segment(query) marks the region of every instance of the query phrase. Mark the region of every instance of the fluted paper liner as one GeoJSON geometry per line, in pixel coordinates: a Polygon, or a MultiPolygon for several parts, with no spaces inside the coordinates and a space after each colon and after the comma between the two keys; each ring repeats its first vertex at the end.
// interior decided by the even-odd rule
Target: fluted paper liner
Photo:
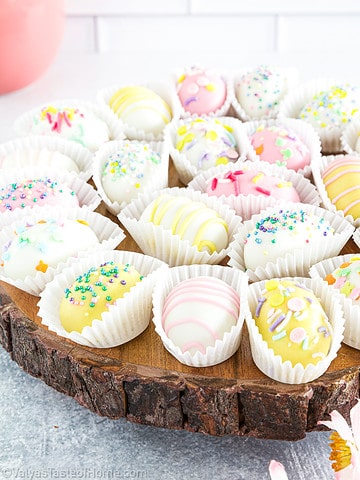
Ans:
{"type": "MultiPolygon", "coordinates": [[[[106,87],[98,91],[97,98],[98,103],[109,110],[118,118],[118,117],[110,107],[109,102],[112,96],[120,89],[126,87],[140,86],[148,88],[157,94],[167,103],[170,108],[172,113],[171,118],[173,119],[179,117],[178,104],[174,101],[175,95],[174,89],[171,83],[159,82],[150,82],[145,84],[117,84],[106,87]]],[[[136,128],[126,123],[119,119],[119,120],[123,126],[125,137],[131,140],[156,141],[162,141],[164,138],[164,130],[159,135],[136,128]]]]}
{"type": "Polygon", "coordinates": [[[248,281],[246,274],[237,270],[222,266],[216,265],[189,265],[170,268],[166,274],[157,283],[154,289],[153,296],[153,321],[155,326],[155,330],[160,337],[166,349],[180,362],[189,366],[196,367],[205,367],[215,365],[224,361],[232,356],[238,349],[240,344],[243,324],[245,318],[249,313],[247,297],[248,281]],[[162,316],[163,306],[167,296],[174,287],[183,280],[199,276],[210,276],[218,278],[222,280],[232,287],[238,294],[240,298],[240,307],[239,316],[236,325],[232,326],[229,332],[226,332],[222,340],[217,339],[214,346],[208,346],[205,353],[197,352],[193,355],[189,352],[183,353],[180,348],[173,343],[168,337],[165,332],[162,325],[162,316]]]}
{"type": "Polygon", "coordinates": [[[45,161],[45,159],[49,159],[49,167],[52,171],[59,170],[63,173],[65,169],[59,164],[55,166],[52,158],[59,153],[69,157],[76,165],[79,172],[73,171],[83,180],[88,181],[92,174],[93,153],[78,143],[55,136],[30,135],[30,136],[19,137],[0,144],[0,170],[18,170],[23,168],[24,152],[26,156],[28,166],[37,166],[40,160],[45,161]],[[3,159],[9,155],[15,157],[11,168],[3,169],[2,165],[3,159]]]}
{"type": "Polygon", "coordinates": [[[326,210],[320,207],[314,205],[290,203],[283,203],[266,209],[243,223],[239,228],[238,232],[230,246],[229,256],[230,258],[228,264],[233,267],[238,268],[246,272],[249,277],[250,281],[256,282],[261,280],[286,276],[308,276],[310,267],[314,264],[324,259],[338,255],[341,250],[353,233],[354,227],[345,219],[340,215],[326,210]],[[334,235],[329,235],[316,244],[308,245],[301,249],[295,249],[292,253],[287,253],[273,262],[268,262],[264,267],[258,266],[255,270],[247,269],[244,260],[244,246],[246,237],[249,232],[254,229],[257,222],[268,215],[281,210],[302,210],[315,215],[328,221],[330,225],[334,230],[334,235]]]}
{"type": "Polygon", "coordinates": [[[350,261],[351,258],[358,257],[360,258],[360,254],[352,253],[329,258],[314,265],[310,268],[310,275],[311,277],[323,282],[324,288],[328,288],[331,294],[338,297],[344,312],[345,323],[344,336],[343,342],[353,348],[360,349],[360,305],[344,295],[339,289],[327,283],[325,277],[333,272],[344,263],[350,261]]]}
{"type": "MultiPolygon", "coordinates": [[[[124,240],[125,235],[122,229],[114,222],[100,214],[83,208],[74,208],[67,210],[48,207],[36,207],[25,212],[24,211],[14,212],[9,222],[10,215],[5,219],[0,218],[0,251],[2,252],[5,245],[11,240],[16,239],[15,228],[27,223],[32,224],[42,220],[59,220],[64,219],[77,220],[81,219],[87,222],[99,240],[95,245],[88,249],[78,252],[78,258],[96,251],[111,250],[117,247],[124,240]]],[[[35,276],[28,276],[23,280],[14,279],[4,276],[3,268],[0,264],[0,280],[1,280],[31,294],[37,296],[44,289],[46,284],[51,281],[54,275],[73,262],[76,258],[72,257],[58,264],[56,268],[48,267],[47,272],[37,272],[35,276]]]]}
{"type": "MultiPolygon", "coordinates": [[[[51,171],[49,168],[37,166],[28,166],[18,171],[12,170],[2,172],[0,182],[0,188],[13,183],[20,183],[30,180],[45,179],[47,178],[58,183],[59,188],[66,186],[74,193],[79,202],[79,206],[93,211],[98,207],[101,201],[101,198],[93,187],[74,173],[51,171]]],[[[61,195],[58,196],[59,200],[56,206],[50,206],[53,208],[63,208],[61,195]]],[[[0,213],[0,215],[7,214],[13,215],[11,214],[19,208],[13,210],[0,213]]],[[[40,204],[35,204],[32,206],[30,205],[23,208],[25,210],[31,209],[40,204]]]]}
{"type": "MultiPolygon", "coordinates": [[[[326,209],[332,212],[337,213],[343,216],[348,221],[356,227],[360,227],[360,218],[355,219],[352,215],[347,215],[345,216],[343,210],[337,210],[336,206],[332,203],[327,193],[322,177],[322,175],[327,166],[333,161],[343,158],[344,157],[343,153],[338,155],[321,156],[317,164],[313,166],[313,179],[315,184],[317,188],[322,201],[322,206],[326,209]]],[[[360,155],[359,157],[359,163],[360,161],[360,155]]]]}
{"type": "MultiPolygon", "coordinates": [[[[297,69],[293,68],[285,68],[278,66],[269,66],[269,70],[283,75],[284,79],[284,90],[277,105],[272,107],[269,112],[270,113],[255,118],[247,113],[242,106],[237,95],[237,85],[241,83],[242,78],[246,75],[253,72],[255,73],[255,68],[251,67],[245,68],[235,73],[232,81],[233,85],[232,87],[233,91],[233,99],[232,106],[235,112],[236,116],[245,122],[253,120],[265,120],[271,118],[275,118],[278,114],[280,106],[287,94],[298,84],[299,76],[297,69]]],[[[253,95],[257,94],[255,85],[253,95]]],[[[264,102],[266,102],[266,98],[263,98],[264,102]]]]}
{"type": "MultiPolygon", "coordinates": [[[[187,73],[187,71],[183,69],[179,69],[174,72],[172,80],[174,84],[174,91],[175,93],[174,102],[177,106],[180,118],[192,118],[209,116],[210,117],[219,117],[227,115],[232,105],[234,96],[234,92],[233,87],[232,78],[225,73],[223,74],[211,68],[204,68],[204,71],[212,70],[214,74],[219,76],[224,80],[226,87],[226,96],[223,104],[218,108],[212,112],[210,112],[207,114],[193,114],[185,110],[183,106],[177,93],[177,87],[178,83],[177,80],[182,75],[187,73]]],[[[200,70],[203,67],[197,66],[200,70]]]]}
{"type": "MultiPolygon", "coordinates": [[[[171,121],[171,123],[165,128],[165,137],[168,138],[171,157],[180,179],[182,183],[186,185],[197,175],[207,170],[200,170],[187,159],[186,154],[179,151],[176,147],[176,138],[178,129],[186,120],[182,119],[171,121]]],[[[256,156],[255,152],[240,120],[230,117],[225,117],[224,116],[216,118],[222,123],[230,126],[237,145],[235,149],[239,154],[238,159],[234,162],[229,161],[228,165],[236,164],[240,161],[244,161],[248,159],[255,160],[256,156]]],[[[206,119],[206,116],[200,118],[206,119]]]]}
{"type": "MultiPolygon", "coordinates": [[[[30,129],[33,117],[38,114],[44,107],[48,107],[50,105],[60,105],[70,107],[74,107],[85,108],[90,111],[107,125],[109,134],[109,140],[119,140],[124,138],[123,124],[119,120],[115,114],[109,109],[105,108],[94,102],[76,99],[56,99],[45,103],[20,115],[15,121],[13,127],[17,136],[25,136],[32,135],[30,129]]],[[[54,135],[43,135],[48,138],[54,135]]],[[[56,137],[61,137],[61,135],[56,135],[56,137]]],[[[84,148],[88,148],[85,145],[84,148]]]]}
{"type": "Polygon", "coordinates": [[[212,198],[205,194],[188,189],[176,187],[173,187],[150,193],[145,193],[131,203],[119,213],[118,218],[129,232],[139,246],[143,253],[153,256],[162,260],[171,266],[177,266],[187,264],[219,264],[226,256],[230,247],[225,248],[218,252],[214,251],[211,255],[206,251],[200,252],[196,247],[191,245],[189,241],[181,239],[179,235],[173,235],[170,230],[166,229],[162,225],[157,226],[150,222],[140,221],[141,215],[145,209],[154,199],[163,194],[169,194],[175,196],[185,196],[192,200],[201,202],[218,213],[221,218],[223,218],[228,226],[228,235],[230,243],[241,222],[241,218],[235,214],[235,211],[231,209],[226,205],[222,204],[216,198],[212,198]]]}
{"type": "MultiPolygon", "coordinates": [[[[107,208],[113,215],[117,215],[128,203],[124,201],[120,203],[116,201],[112,202],[108,197],[102,185],[102,173],[104,165],[108,161],[109,156],[113,154],[123,145],[124,141],[114,141],[108,143],[101,147],[95,155],[93,172],[93,180],[97,190],[107,208]]],[[[160,164],[154,166],[151,176],[151,182],[148,183],[147,186],[140,190],[141,193],[149,191],[159,190],[168,186],[169,147],[167,141],[157,142],[151,141],[153,142],[141,142],[149,145],[150,149],[156,152],[160,155],[160,164]]],[[[141,194],[139,193],[136,198],[141,194]]]]}
{"type": "Polygon", "coordinates": [[[158,277],[163,275],[168,268],[164,263],[159,260],[139,253],[121,250],[113,250],[111,251],[97,252],[80,259],[54,276],[53,280],[46,285],[40,296],[39,307],[39,315],[43,324],[58,335],[83,345],[98,348],[108,348],[120,345],[129,341],[142,333],[147,327],[151,318],[153,289],[158,277]],[[103,313],[99,319],[95,319],[91,326],[87,326],[79,333],[74,331],[69,333],[62,327],[59,312],[61,301],[64,295],[64,290],[72,285],[77,277],[87,272],[90,268],[99,266],[108,261],[132,265],[144,278],[134,286],[121,298],[117,300],[116,305],[110,305],[107,311],[103,313]]]}
{"type": "MultiPolygon", "coordinates": [[[[279,118],[283,118],[287,117],[294,118],[299,118],[299,115],[302,109],[315,95],[336,85],[343,84],[344,82],[337,79],[329,78],[317,78],[298,86],[288,93],[281,105],[279,111],[279,118]]],[[[342,127],[329,125],[324,128],[317,128],[316,130],[319,135],[323,154],[336,154],[342,152],[341,137],[346,124],[345,123],[342,127]]]]}
{"type": "MultiPolygon", "coordinates": [[[[188,187],[206,194],[208,184],[214,176],[218,176],[229,171],[244,170],[248,171],[253,170],[260,171],[267,175],[275,176],[282,179],[287,182],[291,182],[298,193],[301,203],[306,203],[314,205],[320,205],[321,199],[314,185],[306,178],[302,175],[292,170],[267,163],[267,162],[257,160],[250,162],[248,161],[214,167],[204,172],[200,173],[189,183],[188,187]]],[[[222,195],[216,197],[222,202],[229,205],[244,221],[249,220],[251,216],[270,206],[275,205],[284,201],[280,199],[276,199],[270,196],[262,195],[238,195],[232,194],[228,196],[222,195]]]]}
{"type": "MultiPolygon", "coordinates": [[[[317,162],[321,154],[321,145],[319,136],[313,127],[308,123],[300,119],[288,118],[275,118],[277,119],[272,119],[244,122],[244,128],[246,133],[250,138],[262,124],[268,127],[276,126],[279,127],[283,127],[295,133],[303,143],[309,149],[310,157],[310,163],[303,168],[297,170],[296,172],[308,178],[311,178],[311,167],[312,163],[317,162]]],[[[256,155],[256,159],[260,160],[260,156],[256,155]]]]}
{"type": "Polygon", "coordinates": [[[334,296],[329,289],[316,279],[299,277],[287,277],[282,279],[294,280],[303,284],[308,288],[311,289],[319,300],[326,314],[333,329],[333,335],[330,350],[326,358],[320,361],[316,365],[310,364],[305,367],[299,363],[293,366],[291,362],[282,358],[280,355],[275,355],[274,350],[268,347],[268,345],[261,335],[253,317],[262,290],[264,289],[265,281],[257,282],[249,286],[249,306],[251,314],[246,319],[249,334],[252,357],[257,367],[266,375],[272,379],[283,383],[292,384],[298,384],[310,382],[316,379],[326,372],[332,362],[335,358],[343,340],[344,322],[343,310],[337,296],[334,296]]]}

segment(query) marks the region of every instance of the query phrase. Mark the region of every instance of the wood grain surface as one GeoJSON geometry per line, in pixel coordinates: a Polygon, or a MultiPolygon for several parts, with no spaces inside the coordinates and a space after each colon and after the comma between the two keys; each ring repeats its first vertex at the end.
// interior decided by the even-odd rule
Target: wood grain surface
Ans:
{"type": "MultiPolygon", "coordinates": [[[[319,379],[304,385],[287,385],[271,380],[259,371],[252,360],[246,325],[239,350],[228,360],[216,366],[201,368],[189,367],[178,362],[163,346],[151,322],[146,331],[132,341],[118,347],[106,349],[98,349],[81,346],[57,336],[42,325],[37,313],[37,298],[1,281],[0,290],[0,342],[16,362],[29,373],[43,380],[54,388],[75,398],[83,405],[93,411],[110,418],[125,417],[132,421],[161,427],[205,432],[214,435],[249,435],[261,438],[273,438],[291,440],[302,439],[307,431],[318,429],[317,421],[325,418],[335,408],[346,416],[359,395],[360,351],[343,345],[326,373],[319,379]]],[[[117,247],[125,250],[140,251],[128,233],[125,240],[117,247]]],[[[177,175],[170,161],[170,186],[180,185],[177,175]]],[[[350,240],[341,253],[357,252],[359,248],[350,240]]],[[[117,221],[102,205],[96,210],[117,221]]]]}

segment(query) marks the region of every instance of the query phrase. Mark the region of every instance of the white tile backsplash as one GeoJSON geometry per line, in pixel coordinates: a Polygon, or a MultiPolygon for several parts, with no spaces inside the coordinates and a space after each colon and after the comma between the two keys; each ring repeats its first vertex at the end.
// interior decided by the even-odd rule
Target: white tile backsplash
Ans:
{"type": "Polygon", "coordinates": [[[61,52],[116,52],[122,55],[130,55],[147,49],[166,54],[177,52],[188,53],[190,62],[196,61],[195,54],[202,58],[211,58],[211,53],[216,53],[217,58],[222,55],[236,57],[237,51],[245,49],[249,52],[290,52],[309,51],[309,55],[321,52],[325,57],[334,51],[339,52],[350,45],[354,52],[359,52],[360,4],[359,0],[302,0],[296,3],[285,0],[201,0],[100,0],[66,0],[67,21],[64,41],[61,52]]]}

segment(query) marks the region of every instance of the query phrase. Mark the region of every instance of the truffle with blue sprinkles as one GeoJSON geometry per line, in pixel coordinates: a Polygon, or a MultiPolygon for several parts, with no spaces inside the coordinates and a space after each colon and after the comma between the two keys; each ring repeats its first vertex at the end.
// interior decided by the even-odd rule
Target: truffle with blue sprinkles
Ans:
{"type": "Polygon", "coordinates": [[[244,260],[246,268],[254,270],[259,266],[264,266],[270,262],[276,262],[278,258],[284,257],[287,253],[291,253],[298,249],[302,249],[308,245],[321,243],[324,238],[334,234],[334,230],[326,219],[303,209],[285,209],[283,208],[266,214],[256,222],[255,227],[247,235],[245,239],[244,252],[244,260]]]}

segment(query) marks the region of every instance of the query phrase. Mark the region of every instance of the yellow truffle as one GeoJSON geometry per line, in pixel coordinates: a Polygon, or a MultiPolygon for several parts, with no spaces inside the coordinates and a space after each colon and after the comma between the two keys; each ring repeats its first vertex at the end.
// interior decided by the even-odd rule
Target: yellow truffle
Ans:
{"type": "Polygon", "coordinates": [[[262,295],[259,299],[254,316],[255,321],[263,338],[276,355],[280,355],[283,361],[289,360],[294,367],[298,362],[305,367],[309,364],[316,364],[328,355],[332,340],[332,329],[326,314],[314,293],[305,286],[292,280],[281,280],[273,279],[266,282],[262,295]]]}
{"type": "Polygon", "coordinates": [[[65,293],[60,305],[60,321],[65,330],[69,332],[76,331],[81,333],[84,327],[92,325],[93,320],[97,319],[100,320],[103,312],[107,311],[109,306],[116,304],[117,300],[123,297],[125,293],[129,292],[132,287],[143,278],[140,274],[134,267],[128,264],[117,264],[114,262],[107,262],[98,267],[93,267],[83,274],[77,277],[75,281],[70,287],[65,289],[65,293]]]}

